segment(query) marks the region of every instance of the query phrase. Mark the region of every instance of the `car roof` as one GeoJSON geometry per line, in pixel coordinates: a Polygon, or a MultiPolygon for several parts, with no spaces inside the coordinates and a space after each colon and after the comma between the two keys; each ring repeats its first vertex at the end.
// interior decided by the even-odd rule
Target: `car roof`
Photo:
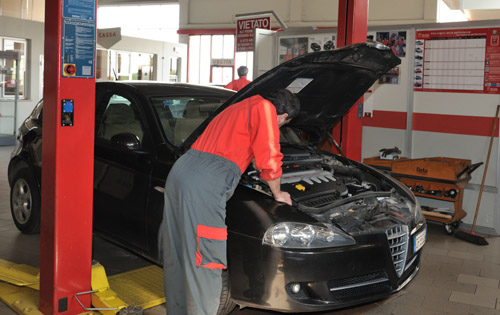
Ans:
{"type": "Polygon", "coordinates": [[[183,83],[173,83],[153,81],[96,81],[97,88],[115,88],[118,86],[124,87],[135,90],[137,92],[146,96],[184,95],[197,96],[214,96],[227,98],[231,96],[235,93],[234,91],[215,86],[207,86],[183,83]]]}

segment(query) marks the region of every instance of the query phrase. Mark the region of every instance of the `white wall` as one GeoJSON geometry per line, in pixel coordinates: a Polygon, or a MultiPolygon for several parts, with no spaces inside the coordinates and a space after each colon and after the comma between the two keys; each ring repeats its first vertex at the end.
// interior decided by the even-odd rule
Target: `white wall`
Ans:
{"type": "MultiPolygon", "coordinates": [[[[26,99],[18,100],[17,127],[30,114],[34,106],[42,96],[40,94],[40,58],[43,54],[44,44],[43,40],[44,36],[44,23],[36,22],[3,16],[0,16],[0,35],[3,36],[19,38],[28,40],[27,62],[26,99]]],[[[12,110],[14,105],[14,101],[8,101],[0,100],[0,112],[7,109],[12,110]]],[[[9,131],[12,132],[12,127],[9,125],[9,131]]]]}

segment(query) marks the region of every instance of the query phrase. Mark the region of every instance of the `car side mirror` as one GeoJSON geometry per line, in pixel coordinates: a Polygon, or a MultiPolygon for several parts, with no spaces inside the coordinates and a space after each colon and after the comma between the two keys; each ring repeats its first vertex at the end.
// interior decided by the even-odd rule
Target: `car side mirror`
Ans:
{"type": "Polygon", "coordinates": [[[111,142],[115,145],[126,148],[126,149],[131,150],[137,150],[141,148],[141,146],[139,138],[135,135],[131,133],[121,133],[115,135],[111,137],[111,142]]]}

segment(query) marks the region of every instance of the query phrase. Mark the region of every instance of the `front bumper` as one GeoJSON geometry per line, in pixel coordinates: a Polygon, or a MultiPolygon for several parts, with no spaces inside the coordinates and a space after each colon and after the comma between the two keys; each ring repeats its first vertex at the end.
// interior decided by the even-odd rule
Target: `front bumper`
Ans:
{"type": "MultiPolygon", "coordinates": [[[[408,249],[403,272],[398,276],[386,235],[381,233],[355,237],[358,245],[341,248],[310,250],[285,250],[262,245],[259,240],[247,238],[241,235],[230,235],[228,240],[229,266],[232,299],[239,305],[285,312],[309,312],[336,309],[377,300],[399,291],[415,277],[419,270],[421,250],[413,253],[413,237],[408,238],[408,249]]],[[[425,226],[416,233],[423,230],[425,226]]]]}

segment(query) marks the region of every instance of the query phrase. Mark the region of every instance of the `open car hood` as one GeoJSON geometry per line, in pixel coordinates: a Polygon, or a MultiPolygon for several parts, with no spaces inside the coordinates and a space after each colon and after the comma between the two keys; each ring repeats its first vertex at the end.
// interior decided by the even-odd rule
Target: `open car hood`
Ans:
{"type": "Polygon", "coordinates": [[[290,122],[287,126],[298,128],[307,132],[312,143],[318,142],[366,91],[381,76],[400,63],[400,59],[394,55],[388,47],[376,42],[371,42],[345,46],[335,50],[317,52],[306,54],[279,65],[263,74],[233,96],[196,129],[190,137],[182,144],[184,149],[188,149],[216,115],[229,106],[257,94],[265,95],[274,90],[278,89],[287,88],[296,94],[300,100],[301,108],[299,115],[290,122]]]}

